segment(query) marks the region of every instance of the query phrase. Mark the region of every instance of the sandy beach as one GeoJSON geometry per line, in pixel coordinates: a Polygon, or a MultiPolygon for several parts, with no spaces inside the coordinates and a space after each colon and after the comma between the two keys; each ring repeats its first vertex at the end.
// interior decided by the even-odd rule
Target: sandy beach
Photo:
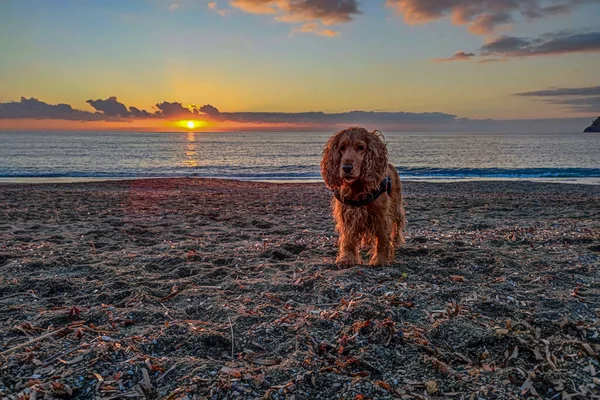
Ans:
{"type": "Polygon", "coordinates": [[[322,184],[278,184],[192,179],[145,180],[63,184],[0,184],[0,397],[11,399],[71,398],[222,399],[343,399],[442,398],[501,399],[526,397],[600,399],[600,186],[518,182],[404,183],[407,215],[406,246],[397,252],[394,265],[378,269],[363,265],[341,270],[334,265],[336,239],[329,207],[331,195],[322,184]]]}

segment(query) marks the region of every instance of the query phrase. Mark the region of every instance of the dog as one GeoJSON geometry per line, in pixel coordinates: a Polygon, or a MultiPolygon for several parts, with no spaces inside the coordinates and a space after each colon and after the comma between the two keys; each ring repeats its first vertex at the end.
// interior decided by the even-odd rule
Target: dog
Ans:
{"type": "Polygon", "coordinates": [[[393,261],[396,247],[404,243],[405,212],[403,204],[401,180],[394,166],[388,162],[387,148],[379,131],[370,132],[361,127],[351,127],[335,134],[329,139],[324,148],[320,165],[321,173],[326,185],[334,194],[331,205],[335,228],[339,235],[339,249],[335,264],[342,266],[360,265],[361,257],[359,252],[361,245],[370,247],[371,260],[368,265],[374,266],[387,265],[393,261]]]}

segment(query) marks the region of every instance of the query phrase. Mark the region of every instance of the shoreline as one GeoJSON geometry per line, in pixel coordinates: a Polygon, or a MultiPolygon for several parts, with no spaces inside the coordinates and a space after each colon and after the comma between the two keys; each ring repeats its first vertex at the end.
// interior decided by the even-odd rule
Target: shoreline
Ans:
{"type": "MultiPolygon", "coordinates": [[[[310,184],[323,183],[323,179],[257,179],[233,177],[213,177],[209,176],[205,177],[191,176],[169,177],[159,177],[44,177],[40,178],[36,177],[20,177],[0,178],[0,185],[15,184],[57,184],[111,182],[146,180],[198,179],[204,179],[230,181],[286,184],[310,184]]],[[[429,177],[418,178],[401,176],[402,182],[446,183],[475,182],[521,182],[544,183],[595,186],[600,185],[600,177],[584,178],[481,178],[449,178],[445,179],[441,178],[429,177]]]]}

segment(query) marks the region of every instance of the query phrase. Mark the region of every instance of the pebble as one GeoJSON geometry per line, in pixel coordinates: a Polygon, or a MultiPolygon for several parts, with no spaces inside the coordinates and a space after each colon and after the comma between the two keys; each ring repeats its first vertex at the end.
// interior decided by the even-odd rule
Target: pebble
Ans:
{"type": "Polygon", "coordinates": [[[339,388],[343,385],[341,383],[337,382],[333,384],[333,387],[335,388],[339,388]]]}
{"type": "Polygon", "coordinates": [[[219,371],[211,371],[210,374],[212,376],[216,376],[218,372],[219,371]]]}

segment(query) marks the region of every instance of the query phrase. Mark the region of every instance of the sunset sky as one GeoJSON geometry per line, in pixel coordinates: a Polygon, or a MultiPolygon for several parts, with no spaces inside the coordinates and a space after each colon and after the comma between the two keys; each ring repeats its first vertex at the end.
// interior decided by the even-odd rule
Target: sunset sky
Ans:
{"type": "Polygon", "coordinates": [[[156,130],[187,129],[180,121],[197,120],[196,129],[322,129],[355,123],[401,130],[440,129],[482,129],[520,123],[521,118],[537,120],[523,123],[552,124],[555,117],[567,128],[600,115],[600,0],[214,0],[0,0],[0,129],[91,129],[156,130]]]}

